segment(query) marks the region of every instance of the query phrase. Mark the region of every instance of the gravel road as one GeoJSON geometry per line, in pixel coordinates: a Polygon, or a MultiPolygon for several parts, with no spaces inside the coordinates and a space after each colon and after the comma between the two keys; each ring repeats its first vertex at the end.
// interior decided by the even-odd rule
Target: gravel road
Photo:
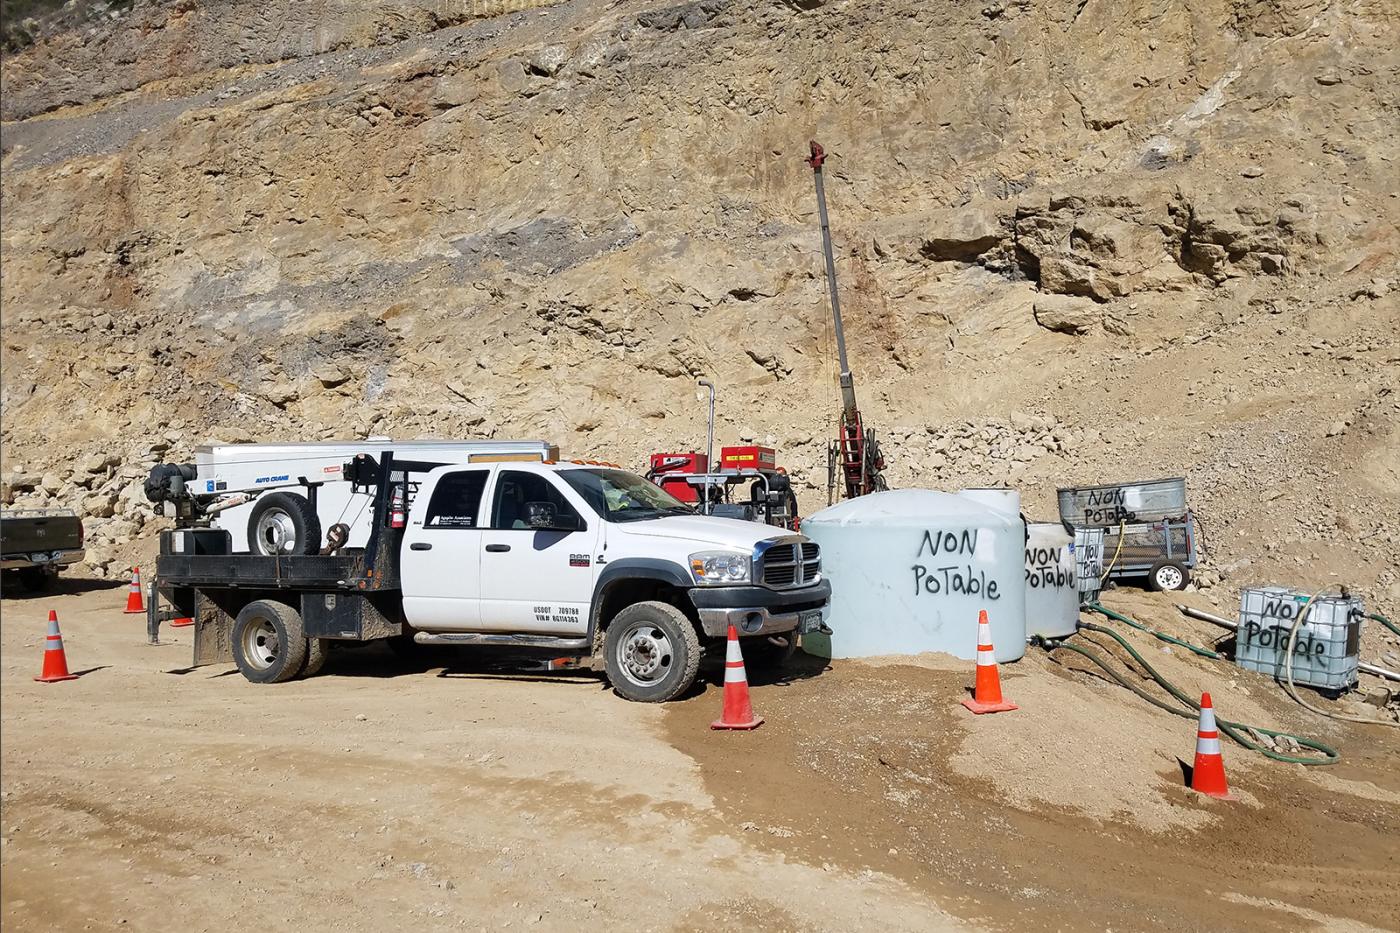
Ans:
{"type": "MultiPolygon", "coordinates": [[[[701,693],[665,708],[621,702],[593,674],[538,675],[452,658],[425,670],[405,667],[377,647],[340,651],[320,677],[275,687],[251,686],[228,665],[189,669],[189,630],[167,633],[170,644],[146,646],[142,618],[122,615],[124,588],[72,579],[54,596],[6,598],[3,613],[3,884],[0,919],[11,930],[425,929],[830,930],[1093,929],[1386,929],[1400,913],[1395,873],[1400,806],[1394,739],[1351,726],[1327,735],[1348,757],[1331,775],[1265,763],[1231,746],[1225,750],[1239,801],[1224,805],[1182,789],[1176,758],[1191,756],[1192,724],[1144,710],[1121,691],[1035,653],[1006,671],[1007,693],[1024,704],[1016,715],[973,719],[955,705],[967,674],[950,662],[827,665],[809,658],[777,683],[755,675],[754,703],[769,722],[754,734],[714,734],[705,727],[720,703],[713,678],[701,693]],[[47,610],[59,611],[74,683],[35,684],[47,610]]],[[[1255,716],[1297,716],[1247,677],[1216,697],[1255,716]]],[[[1172,657],[1173,677],[1220,676],[1172,657]]],[[[1130,608],[1149,617],[1164,607],[1144,595],[1130,608]]]]}

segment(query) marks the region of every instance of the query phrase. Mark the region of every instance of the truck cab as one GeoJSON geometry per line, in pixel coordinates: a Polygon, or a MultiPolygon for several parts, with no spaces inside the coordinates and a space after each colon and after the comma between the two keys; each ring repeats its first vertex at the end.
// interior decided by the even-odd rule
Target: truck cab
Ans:
{"type": "Polygon", "coordinates": [[[731,624],[759,650],[819,628],[830,589],[822,578],[818,545],[797,535],[775,534],[771,526],[699,515],[644,478],[613,466],[595,463],[510,463],[475,466],[447,466],[431,471],[418,490],[404,530],[400,568],[405,621],[423,633],[522,633],[595,642],[618,691],[640,700],[681,691],[695,676],[684,668],[698,660],[700,638],[722,638],[731,624]]]}
{"type": "Polygon", "coordinates": [[[617,693],[633,701],[665,701],[680,695],[693,683],[704,647],[735,628],[753,662],[780,662],[790,655],[801,633],[824,630],[823,614],[831,596],[816,542],[769,525],[700,515],[640,475],[597,461],[399,464],[386,451],[382,465],[362,455],[346,468],[361,483],[375,474],[372,547],[328,555],[232,554],[226,544],[185,546],[173,531],[158,566],[158,587],[170,593],[180,615],[196,618],[196,663],[203,661],[201,645],[224,645],[250,681],[275,682],[318,667],[330,642],[388,637],[421,645],[505,646],[582,658],[604,668],[617,693]],[[210,624],[226,631],[200,638],[210,624]]]}

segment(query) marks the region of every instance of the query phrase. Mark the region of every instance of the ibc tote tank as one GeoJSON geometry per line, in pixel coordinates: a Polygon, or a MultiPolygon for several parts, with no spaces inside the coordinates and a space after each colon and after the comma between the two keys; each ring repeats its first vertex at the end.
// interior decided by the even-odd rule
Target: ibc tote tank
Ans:
{"type": "Polygon", "coordinates": [[[942,651],[968,661],[976,658],[978,610],[988,611],[997,661],[1016,661],[1025,653],[1024,525],[1018,516],[960,496],[933,491],[908,489],[876,493],[848,500],[805,518],[801,530],[821,545],[823,569],[833,588],[830,616],[832,657],[846,658],[942,651]]]}
{"type": "Polygon", "coordinates": [[[1026,628],[1028,635],[1062,638],[1074,634],[1078,624],[1079,592],[1074,537],[1061,523],[1031,523],[1027,525],[1028,539],[1025,548],[1026,628]]]}

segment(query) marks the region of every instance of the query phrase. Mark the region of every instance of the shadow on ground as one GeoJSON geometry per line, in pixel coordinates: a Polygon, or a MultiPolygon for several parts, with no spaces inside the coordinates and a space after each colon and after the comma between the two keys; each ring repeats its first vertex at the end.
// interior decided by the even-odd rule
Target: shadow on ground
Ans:
{"type": "MultiPolygon", "coordinates": [[[[536,651],[483,647],[400,645],[393,649],[386,643],[335,645],[320,676],[385,678],[433,672],[439,677],[532,682],[592,682],[604,689],[610,688],[605,673],[584,667],[548,668],[549,662],[558,657],[558,651],[540,650],[536,651]]],[[[784,664],[776,667],[754,662],[746,666],[749,683],[753,687],[781,686],[818,676],[830,668],[830,660],[798,652],[784,664]]],[[[722,689],[724,673],[724,649],[722,641],[718,647],[705,651],[695,683],[680,699],[701,695],[711,688],[722,689]]]]}
{"type": "Polygon", "coordinates": [[[118,589],[129,586],[127,582],[100,579],[60,576],[44,587],[37,589],[31,589],[18,582],[9,580],[7,572],[5,581],[0,586],[0,596],[7,600],[22,600],[42,598],[53,596],[79,595],[94,591],[118,589]]]}

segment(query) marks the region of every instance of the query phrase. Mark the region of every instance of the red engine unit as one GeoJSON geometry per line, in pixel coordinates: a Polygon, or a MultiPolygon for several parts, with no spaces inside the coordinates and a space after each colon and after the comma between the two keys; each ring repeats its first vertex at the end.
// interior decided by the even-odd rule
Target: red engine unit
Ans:
{"type": "Polygon", "coordinates": [[[742,445],[738,446],[726,446],[721,449],[721,469],[745,469],[772,470],[776,469],[776,454],[774,448],[756,445],[742,445]]]}
{"type": "MultiPolygon", "coordinates": [[[[653,453],[650,458],[651,470],[653,474],[675,473],[702,474],[707,473],[709,465],[707,456],[702,453],[688,452],[686,453],[653,453]]],[[[681,480],[673,480],[661,482],[661,488],[682,502],[693,503],[700,501],[698,489],[681,480]]]]}

